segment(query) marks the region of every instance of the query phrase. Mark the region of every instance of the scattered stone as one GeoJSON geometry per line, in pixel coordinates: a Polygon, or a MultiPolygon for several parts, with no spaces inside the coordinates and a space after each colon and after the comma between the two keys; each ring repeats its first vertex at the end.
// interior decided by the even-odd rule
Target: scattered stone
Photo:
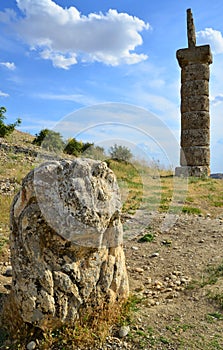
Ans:
{"type": "Polygon", "coordinates": [[[159,257],[159,253],[158,252],[154,252],[154,253],[150,255],[150,259],[151,258],[159,257]]]}
{"type": "Polygon", "coordinates": [[[12,277],[12,267],[10,266],[8,266],[4,274],[4,276],[8,277],[12,277]]]}
{"type": "Polygon", "coordinates": [[[28,342],[27,349],[28,350],[32,350],[36,349],[36,344],[37,346],[36,342],[32,341],[29,343],[28,342]]]}
{"type": "Polygon", "coordinates": [[[140,285],[135,288],[135,292],[142,292],[144,289],[144,285],[142,284],[140,285]]]}
{"type": "Polygon", "coordinates": [[[144,269],[142,268],[137,267],[133,270],[136,272],[140,273],[140,274],[144,272],[144,269]]]}
{"type": "Polygon", "coordinates": [[[130,331],[130,327],[128,326],[123,326],[119,329],[119,333],[118,333],[120,338],[123,338],[127,336],[130,331]]]}

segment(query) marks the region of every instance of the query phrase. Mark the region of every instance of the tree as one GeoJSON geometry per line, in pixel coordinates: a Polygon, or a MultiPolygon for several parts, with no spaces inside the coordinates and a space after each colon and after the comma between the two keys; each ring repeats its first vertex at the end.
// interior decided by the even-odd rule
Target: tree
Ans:
{"type": "Polygon", "coordinates": [[[129,148],[127,148],[127,147],[115,144],[115,145],[110,147],[109,152],[110,155],[112,159],[119,161],[123,161],[126,162],[130,161],[130,160],[133,156],[129,148]]]}
{"type": "Polygon", "coordinates": [[[84,153],[84,155],[87,159],[88,158],[99,160],[104,160],[106,157],[105,152],[103,147],[93,145],[89,147],[88,147],[84,153]]]}
{"type": "Polygon", "coordinates": [[[0,107],[0,137],[4,137],[12,133],[15,129],[15,127],[20,125],[21,123],[21,119],[19,118],[17,118],[16,122],[11,124],[5,124],[4,121],[6,118],[4,114],[5,114],[7,110],[6,109],[5,107],[0,107]]]}
{"type": "Polygon", "coordinates": [[[40,146],[43,148],[48,150],[49,151],[62,151],[64,148],[64,142],[60,133],[47,129],[42,129],[36,136],[34,140],[33,139],[33,144],[40,146]]]}

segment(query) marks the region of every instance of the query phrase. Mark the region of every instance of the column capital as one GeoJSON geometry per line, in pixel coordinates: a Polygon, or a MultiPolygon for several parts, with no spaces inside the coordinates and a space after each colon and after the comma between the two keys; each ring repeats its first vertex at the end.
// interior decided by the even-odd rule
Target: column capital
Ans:
{"type": "Polygon", "coordinates": [[[203,45],[201,46],[196,46],[188,48],[182,49],[177,50],[176,55],[179,64],[181,68],[188,65],[189,64],[200,64],[204,63],[211,64],[212,62],[212,55],[210,47],[210,45],[203,45]]]}

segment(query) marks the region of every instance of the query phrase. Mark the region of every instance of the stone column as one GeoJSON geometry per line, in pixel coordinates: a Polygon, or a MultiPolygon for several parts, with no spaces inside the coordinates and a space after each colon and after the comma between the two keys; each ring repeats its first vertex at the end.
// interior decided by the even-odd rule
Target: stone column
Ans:
{"type": "Polygon", "coordinates": [[[181,69],[181,148],[180,163],[181,167],[177,167],[175,171],[176,176],[192,176],[201,177],[210,175],[210,126],[209,103],[209,66],[212,62],[212,57],[211,50],[209,45],[200,46],[196,46],[196,42],[195,29],[191,9],[187,9],[187,24],[188,48],[177,50],[177,59],[181,69]]]}

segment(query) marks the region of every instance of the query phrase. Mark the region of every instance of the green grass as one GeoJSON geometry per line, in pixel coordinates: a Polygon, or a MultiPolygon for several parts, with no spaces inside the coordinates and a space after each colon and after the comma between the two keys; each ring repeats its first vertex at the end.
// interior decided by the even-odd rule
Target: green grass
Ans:
{"type": "Polygon", "coordinates": [[[198,215],[201,214],[201,210],[198,208],[194,207],[184,206],[182,209],[182,213],[189,214],[194,214],[198,215]]]}
{"type": "Polygon", "coordinates": [[[212,317],[210,318],[218,320],[223,320],[223,314],[218,312],[213,312],[215,313],[208,313],[208,318],[212,317]]]}
{"type": "Polygon", "coordinates": [[[153,242],[154,240],[154,234],[150,233],[148,233],[146,234],[137,241],[141,243],[148,242],[153,242]]]}

